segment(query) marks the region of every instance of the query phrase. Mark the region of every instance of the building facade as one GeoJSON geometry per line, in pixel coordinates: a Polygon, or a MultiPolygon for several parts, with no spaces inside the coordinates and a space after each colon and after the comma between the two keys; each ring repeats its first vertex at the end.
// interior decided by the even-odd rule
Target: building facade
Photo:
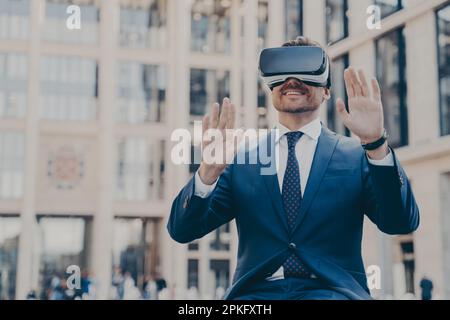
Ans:
{"type": "Polygon", "coordinates": [[[364,68],[369,75],[378,77],[382,88],[385,120],[391,143],[409,176],[421,211],[421,227],[412,236],[383,236],[369,221],[365,225],[363,252],[366,264],[380,271],[380,284],[372,289],[376,298],[403,298],[407,292],[420,296],[420,281],[425,275],[433,281],[435,297],[450,299],[450,2],[442,0],[281,0],[0,0],[0,299],[23,299],[32,288],[44,299],[56,276],[64,280],[68,266],[75,265],[90,275],[95,285],[95,299],[115,298],[113,279],[117,274],[127,272],[138,288],[143,289],[147,278],[158,274],[168,282],[168,298],[216,298],[229,286],[236,263],[237,234],[233,222],[188,245],[176,244],[166,233],[166,223],[173,199],[197,168],[195,164],[178,165],[171,161],[172,132],[179,127],[192,131],[191,158],[198,158],[200,142],[193,129],[212,103],[228,95],[238,107],[237,126],[267,128],[276,124],[276,115],[267,92],[258,77],[257,61],[261,48],[279,45],[302,34],[327,45],[332,62],[332,100],[320,108],[323,124],[342,134],[350,135],[337,117],[334,107],[336,97],[345,97],[343,70],[349,65],[364,68]],[[80,8],[81,29],[70,27],[72,12],[71,4],[80,8]]]}

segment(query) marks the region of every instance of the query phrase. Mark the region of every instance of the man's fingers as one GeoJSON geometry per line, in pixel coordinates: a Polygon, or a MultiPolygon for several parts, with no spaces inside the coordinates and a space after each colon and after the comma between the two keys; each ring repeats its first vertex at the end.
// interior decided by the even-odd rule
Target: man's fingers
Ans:
{"type": "Polygon", "coordinates": [[[364,72],[362,69],[359,69],[358,72],[358,74],[361,86],[362,94],[363,96],[368,97],[369,97],[370,93],[369,94],[369,89],[364,72]]]}
{"type": "Polygon", "coordinates": [[[208,114],[207,114],[203,117],[202,124],[202,146],[205,147],[208,143],[209,145],[210,141],[205,141],[203,138],[206,132],[209,128],[210,122],[210,118],[208,114]]]}
{"type": "Polygon", "coordinates": [[[346,69],[344,72],[344,78],[346,90],[348,97],[351,98],[355,97],[355,91],[352,83],[349,69],[346,69]]]}
{"type": "Polygon", "coordinates": [[[230,107],[230,102],[228,98],[224,98],[221,111],[220,114],[220,116],[218,128],[221,130],[225,129],[228,121],[228,115],[230,107]]]}
{"type": "Polygon", "coordinates": [[[213,103],[211,111],[210,121],[209,128],[217,128],[218,124],[219,116],[219,107],[220,107],[218,103],[213,103]]]}
{"type": "Polygon", "coordinates": [[[207,114],[203,117],[202,124],[202,133],[204,134],[209,128],[210,123],[210,119],[208,114],[207,114]]]}
{"type": "Polygon", "coordinates": [[[346,109],[345,104],[341,98],[338,98],[336,102],[336,108],[344,124],[346,124],[350,115],[349,114],[346,109]]]}
{"type": "Polygon", "coordinates": [[[374,98],[379,99],[380,99],[381,95],[380,88],[378,82],[376,78],[372,78],[371,80],[372,90],[374,98]]]}
{"type": "Polygon", "coordinates": [[[363,96],[363,92],[361,84],[359,80],[356,72],[354,68],[352,67],[349,68],[350,80],[351,82],[356,96],[363,96]]]}

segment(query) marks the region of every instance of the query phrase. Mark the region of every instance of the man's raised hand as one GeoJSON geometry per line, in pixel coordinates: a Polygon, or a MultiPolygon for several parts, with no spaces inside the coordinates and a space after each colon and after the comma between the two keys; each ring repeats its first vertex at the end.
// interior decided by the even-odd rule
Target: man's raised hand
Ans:
{"type": "Polygon", "coordinates": [[[198,172],[201,180],[206,184],[210,185],[214,183],[233,159],[237,151],[236,138],[238,144],[242,133],[235,134],[234,130],[235,122],[235,107],[228,98],[224,98],[221,109],[218,103],[213,103],[210,113],[205,115],[202,122],[202,161],[198,172]]]}

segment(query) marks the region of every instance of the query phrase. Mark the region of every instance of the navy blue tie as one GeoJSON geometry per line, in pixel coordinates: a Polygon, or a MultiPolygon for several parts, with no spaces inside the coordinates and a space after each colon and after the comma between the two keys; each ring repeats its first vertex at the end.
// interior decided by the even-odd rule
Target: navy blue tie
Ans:
{"type": "MultiPolygon", "coordinates": [[[[303,133],[298,131],[296,132],[290,132],[286,134],[288,143],[288,158],[283,180],[282,191],[282,199],[285,212],[287,216],[288,225],[290,230],[294,228],[297,217],[299,213],[302,199],[300,180],[299,166],[295,151],[295,147],[303,133]]],[[[284,272],[284,277],[295,277],[308,278],[312,275],[307,270],[296,254],[292,253],[283,264],[284,272]]]]}

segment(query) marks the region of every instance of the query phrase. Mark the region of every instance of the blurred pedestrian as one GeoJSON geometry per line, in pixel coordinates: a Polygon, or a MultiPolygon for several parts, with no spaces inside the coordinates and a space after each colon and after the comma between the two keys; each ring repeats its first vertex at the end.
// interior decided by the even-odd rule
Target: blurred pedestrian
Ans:
{"type": "Polygon", "coordinates": [[[123,296],[123,300],[136,300],[141,298],[141,294],[139,290],[135,284],[135,282],[130,272],[126,272],[125,274],[124,281],[124,286],[123,284],[124,289],[123,296]]]}
{"type": "Polygon", "coordinates": [[[157,287],[157,291],[159,292],[166,288],[167,288],[167,283],[165,279],[157,272],[153,273],[153,278],[156,283],[157,287]]]}
{"type": "Polygon", "coordinates": [[[432,296],[433,284],[432,280],[428,279],[425,275],[420,282],[420,286],[422,291],[421,298],[422,296],[422,300],[432,300],[432,296]]]}
{"type": "Polygon", "coordinates": [[[144,286],[144,293],[143,295],[145,300],[158,300],[158,287],[153,275],[148,275],[147,274],[146,279],[144,286]]]}
{"type": "Polygon", "coordinates": [[[113,271],[112,280],[112,286],[114,287],[115,295],[114,299],[119,299],[119,300],[123,299],[124,289],[124,279],[121,268],[117,266],[115,266],[113,271]]]}
{"type": "Polygon", "coordinates": [[[48,293],[48,299],[51,300],[64,300],[64,293],[61,286],[61,279],[57,276],[56,275],[52,277],[49,290],[48,293]]]}
{"type": "Polygon", "coordinates": [[[199,295],[198,288],[194,286],[192,286],[187,290],[186,295],[186,300],[197,300],[199,299],[199,295]]]}
{"type": "Polygon", "coordinates": [[[225,289],[222,287],[220,286],[216,288],[215,295],[215,300],[221,300],[223,297],[225,293],[225,289]]]}
{"type": "Polygon", "coordinates": [[[37,298],[36,291],[33,289],[29,291],[26,297],[27,300],[37,300],[37,298]]]}

